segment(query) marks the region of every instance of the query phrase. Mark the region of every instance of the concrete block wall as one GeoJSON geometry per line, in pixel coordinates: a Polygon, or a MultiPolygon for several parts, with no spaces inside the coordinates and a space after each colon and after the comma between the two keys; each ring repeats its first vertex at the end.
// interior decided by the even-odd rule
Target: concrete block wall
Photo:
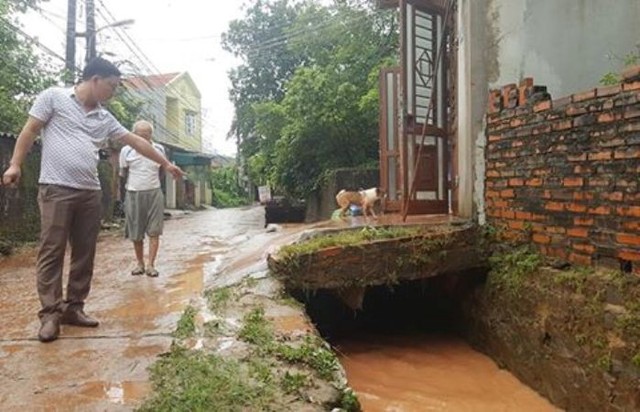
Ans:
{"type": "Polygon", "coordinates": [[[544,254],[582,265],[622,266],[626,271],[640,272],[640,65],[624,71],[622,83],[611,86],[598,87],[552,101],[544,86],[536,86],[531,78],[490,92],[488,101],[485,188],[486,213],[489,223],[497,227],[507,239],[533,242],[544,254]]]}

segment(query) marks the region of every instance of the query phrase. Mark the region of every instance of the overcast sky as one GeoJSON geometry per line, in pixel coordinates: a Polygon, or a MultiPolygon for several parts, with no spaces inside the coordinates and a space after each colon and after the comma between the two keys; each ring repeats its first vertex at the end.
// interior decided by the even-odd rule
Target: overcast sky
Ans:
{"type": "MultiPolygon", "coordinates": [[[[188,71],[202,94],[203,118],[203,143],[206,151],[214,150],[225,155],[234,155],[236,151],[235,141],[225,139],[233,117],[233,107],[228,98],[229,82],[227,72],[239,63],[234,57],[223,51],[220,45],[220,36],[228,27],[229,21],[242,17],[241,0],[206,1],[198,0],[103,0],[106,9],[100,1],[96,0],[96,19],[98,28],[114,21],[109,13],[117,20],[135,19],[135,23],[125,30],[152,63],[152,71],[164,73],[188,71]]],[[[42,43],[53,50],[61,56],[65,55],[66,0],[51,0],[42,3],[43,13],[30,13],[23,21],[24,29],[29,35],[38,37],[42,43]]],[[[98,52],[111,52],[116,54],[116,59],[128,59],[138,63],[140,54],[123,45],[113,27],[100,31],[98,39],[98,52]]],[[[84,31],[84,5],[82,0],[78,0],[78,31],[84,31]]],[[[81,66],[85,50],[83,38],[77,40],[77,64],[81,66]]]]}

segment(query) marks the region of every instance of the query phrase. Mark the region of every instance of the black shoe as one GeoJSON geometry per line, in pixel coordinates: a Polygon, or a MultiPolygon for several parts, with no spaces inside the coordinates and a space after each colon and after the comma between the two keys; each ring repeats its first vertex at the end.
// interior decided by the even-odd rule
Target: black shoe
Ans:
{"type": "Polygon", "coordinates": [[[60,329],[60,322],[56,319],[48,319],[50,320],[45,320],[42,324],[38,334],[38,339],[42,342],[51,342],[57,339],[59,335],[60,329]]]}
{"type": "Polygon", "coordinates": [[[78,326],[83,327],[96,327],[99,325],[99,321],[85,314],[83,310],[79,309],[80,310],[68,310],[63,313],[61,320],[62,324],[78,326]]]}

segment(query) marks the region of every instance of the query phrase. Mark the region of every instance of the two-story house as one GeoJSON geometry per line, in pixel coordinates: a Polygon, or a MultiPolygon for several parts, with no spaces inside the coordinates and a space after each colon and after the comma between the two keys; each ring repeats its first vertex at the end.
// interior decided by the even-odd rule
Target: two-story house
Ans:
{"type": "Polygon", "coordinates": [[[129,77],[122,82],[131,96],[142,102],[140,117],[151,122],[154,126],[154,140],[165,147],[169,159],[188,173],[186,179],[177,182],[171,175],[166,175],[164,185],[167,208],[178,208],[199,207],[205,204],[211,204],[212,195],[208,177],[211,156],[202,152],[202,121],[201,94],[188,72],[129,77]]]}

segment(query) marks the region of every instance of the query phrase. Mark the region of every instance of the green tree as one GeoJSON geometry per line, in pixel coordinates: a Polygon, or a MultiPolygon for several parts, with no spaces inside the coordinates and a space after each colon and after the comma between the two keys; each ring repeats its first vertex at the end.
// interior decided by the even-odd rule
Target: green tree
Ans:
{"type": "MultiPolygon", "coordinates": [[[[248,158],[249,176],[260,185],[265,179],[279,191],[294,197],[305,197],[320,185],[324,175],[332,169],[370,164],[378,159],[378,74],[380,66],[396,61],[397,33],[396,13],[376,10],[359,2],[342,0],[327,8],[315,2],[303,2],[294,11],[280,55],[263,56],[272,68],[284,63],[287,67],[286,75],[280,76],[276,82],[278,93],[257,95],[246,105],[240,108],[236,105],[236,122],[249,119],[247,133],[241,140],[246,143],[246,136],[251,136],[251,146],[240,152],[248,158]],[[290,57],[284,62],[279,60],[282,54],[290,57]],[[296,67],[292,71],[290,64],[297,61],[296,67]]],[[[235,83],[236,93],[243,94],[242,84],[261,85],[260,69],[250,70],[254,62],[246,58],[243,83],[235,83]]],[[[260,12],[273,18],[280,10],[263,1],[260,12]]],[[[274,44],[272,39],[264,44],[274,44]]]]}
{"type": "Polygon", "coordinates": [[[0,131],[15,133],[19,132],[26,119],[28,110],[36,94],[52,83],[54,78],[51,66],[51,60],[46,57],[37,55],[34,51],[34,45],[32,41],[21,36],[18,32],[20,25],[15,17],[37,4],[36,0],[0,0],[0,63],[0,131]]]}

